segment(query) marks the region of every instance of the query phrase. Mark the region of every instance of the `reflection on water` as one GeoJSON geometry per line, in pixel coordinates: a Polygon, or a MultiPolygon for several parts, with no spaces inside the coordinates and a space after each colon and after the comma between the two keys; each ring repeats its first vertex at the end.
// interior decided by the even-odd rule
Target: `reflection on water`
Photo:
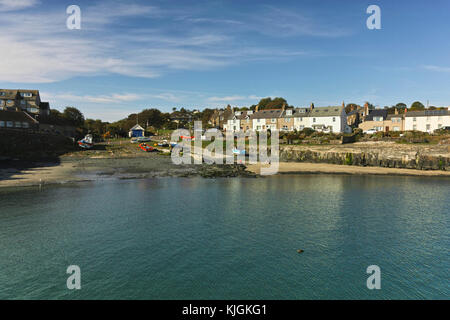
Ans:
{"type": "Polygon", "coordinates": [[[60,187],[47,187],[41,190],[30,188],[0,193],[0,298],[31,298],[194,299],[299,299],[448,298],[449,234],[448,232],[450,180],[406,177],[346,176],[334,175],[288,175],[253,179],[222,179],[172,178],[85,184],[60,187]],[[82,289],[77,291],[66,290],[66,267],[72,264],[80,265],[82,275],[82,289]],[[382,289],[374,292],[366,288],[366,267],[373,264],[380,266],[382,274],[382,289]],[[300,255],[296,253],[297,248],[306,251],[300,255]]]}

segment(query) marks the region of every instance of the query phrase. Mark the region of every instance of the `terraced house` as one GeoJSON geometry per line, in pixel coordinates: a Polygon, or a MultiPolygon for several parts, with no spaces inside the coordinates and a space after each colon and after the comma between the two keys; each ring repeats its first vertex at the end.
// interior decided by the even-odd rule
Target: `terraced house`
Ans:
{"type": "Polygon", "coordinates": [[[251,118],[250,118],[253,113],[254,112],[250,110],[248,111],[235,111],[233,115],[229,116],[228,120],[224,126],[224,130],[227,131],[234,131],[232,132],[241,131],[245,131],[252,130],[252,122],[251,118]]]}
{"type": "Polygon", "coordinates": [[[434,110],[412,111],[408,111],[405,116],[405,130],[410,131],[421,131],[431,133],[441,128],[450,127],[450,113],[448,109],[449,108],[441,110],[434,110]]]}
{"type": "Polygon", "coordinates": [[[7,111],[22,111],[26,112],[34,117],[41,115],[48,115],[50,112],[49,103],[41,101],[40,95],[38,90],[4,89],[0,89],[0,110],[7,111]]]}
{"type": "Polygon", "coordinates": [[[284,111],[283,109],[268,109],[264,110],[260,110],[256,111],[251,115],[252,125],[252,129],[255,131],[278,130],[278,120],[281,116],[284,111]]]}
{"type": "Polygon", "coordinates": [[[322,107],[315,108],[313,103],[310,108],[309,115],[309,127],[317,131],[324,132],[341,133],[345,132],[349,133],[353,130],[347,124],[347,118],[344,103],[342,106],[322,107]]]}

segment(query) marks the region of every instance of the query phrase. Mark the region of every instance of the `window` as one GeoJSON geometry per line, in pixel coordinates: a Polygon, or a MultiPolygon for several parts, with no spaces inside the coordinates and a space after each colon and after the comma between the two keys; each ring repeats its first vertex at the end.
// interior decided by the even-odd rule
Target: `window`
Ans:
{"type": "Polygon", "coordinates": [[[417,125],[413,125],[413,130],[416,131],[417,129],[417,125]]]}
{"type": "Polygon", "coordinates": [[[32,93],[20,93],[20,96],[23,97],[32,97],[32,93]]]}
{"type": "Polygon", "coordinates": [[[430,124],[427,124],[426,126],[426,130],[429,131],[430,129],[430,124]]]}
{"type": "Polygon", "coordinates": [[[20,100],[20,104],[23,105],[27,104],[26,103],[26,101],[24,100],[20,100]]]}
{"type": "Polygon", "coordinates": [[[398,126],[394,126],[393,129],[393,131],[400,131],[400,128],[398,126]]]}
{"type": "Polygon", "coordinates": [[[29,128],[29,123],[27,122],[22,122],[22,128],[29,128]]]}
{"type": "Polygon", "coordinates": [[[336,118],[334,116],[333,118],[333,122],[336,122],[336,118]]]}
{"type": "Polygon", "coordinates": [[[298,128],[301,130],[302,130],[306,127],[303,125],[302,125],[298,128]]]}
{"type": "Polygon", "coordinates": [[[13,127],[13,122],[11,121],[7,121],[6,123],[6,127],[10,127],[9,128],[13,127]]]}
{"type": "Polygon", "coordinates": [[[271,121],[272,123],[276,123],[276,119],[272,118],[271,121]]]}
{"type": "Polygon", "coordinates": [[[313,118],[313,122],[315,123],[316,122],[316,118],[313,118]]]}
{"type": "Polygon", "coordinates": [[[21,128],[22,127],[22,123],[20,122],[15,122],[15,127],[17,128],[21,128]]]}
{"type": "Polygon", "coordinates": [[[286,110],[286,115],[292,115],[292,110],[286,110]]]}
{"type": "Polygon", "coordinates": [[[260,119],[257,119],[258,124],[260,121],[260,119]]]}
{"type": "Polygon", "coordinates": [[[12,100],[8,100],[5,102],[9,105],[14,104],[14,101],[12,100]]]}
{"type": "Polygon", "coordinates": [[[285,122],[290,122],[290,118],[285,118],[285,122]]]}
{"type": "Polygon", "coordinates": [[[442,128],[442,124],[438,124],[438,129],[442,128]]]}
{"type": "Polygon", "coordinates": [[[37,110],[39,109],[30,107],[26,109],[28,110],[27,111],[32,113],[36,113],[39,111],[37,110]]]}
{"type": "Polygon", "coordinates": [[[5,121],[0,121],[0,127],[5,127],[5,121]]]}
{"type": "Polygon", "coordinates": [[[373,120],[376,121],[383,121],[383,117],[380,117],[376,116],[378,117],[373,117],[373,120]]]}
{"type": "Polygon", "coordinates": [[[417,118],[415,117],[413,117],[413,121],[416,122],[417,118]]]}
{"type": "Polygon", "coordinates": [[[0,92],[0,96],[5,96],[7,94],[4,92],[0,92]]]}

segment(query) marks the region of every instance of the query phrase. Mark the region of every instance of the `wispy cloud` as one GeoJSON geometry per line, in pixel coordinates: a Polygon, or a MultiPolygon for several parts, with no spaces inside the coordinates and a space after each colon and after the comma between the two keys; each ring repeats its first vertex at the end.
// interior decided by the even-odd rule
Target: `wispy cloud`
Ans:
{"type": "MultiPolygon", "coordinates": [[[[237,26],[249,24],[231,19],[215,19],[202,17],[192,18],[190,22],[205,24],[200,28],[189,28],[189,25],[170,23],[179,20],[180,11],[171,12],[167,9],[163,10],[155,6],[133,3],[125,4],[105,2],[89,6],[82,6],[82,30],[69,30],[65,27],[67,15],[59,10],[40,10],[36,0],[0,0],[0,8],[6,11],[0,21],[0,43],[7,44],[8,50],[0,50],[0,81],[27,83],[42,83],[59,81],[79,76],[89,76],[115,74],[133,77],[154,78],[176,70],[209,70],[250,61],[295,59],[297,57],[315,53],[297,50],[266,48],[259,45],[248,44],[242,47],[237,35],[230,32],[229,28],[209,28],[210,23],[231,24],[237,26]],[[16,10],[34,6],[38,9],[31,15],[16,10]],[[151,19],[153,24],[139,23],[141,18],[144,23],[151,19]],[[118,26],[126,27],[126,32],[121,31],[118,26]]],[[[289,28],[278,22],[278,28],[289,28]]]]}
{"type": "Polygon", "coordinates": [[[92,95],[78,95],[70,93],[52,94],[53,93],[42,92],[41,95],[44,100],[52,100],[76,102],[84,102],[104,104],[118,104],[126,102],[131,102],[139,100],[143,98],[141,95],[132,93],[101,95],[94,96],[92,95]]]}
{"type": "Polygon", "coordinates": [[[433,65],[424,65],[423,68],[430,71],[443,72],[447,73],[450,72],[450,67],[445,67],[433,65]]]}
{"type": "Polygon", "coordinates": [[[31,7],[35,6],[38,2],[37,0],[0,0],[0,12],[13,11],[20,10],[31,7]]]}

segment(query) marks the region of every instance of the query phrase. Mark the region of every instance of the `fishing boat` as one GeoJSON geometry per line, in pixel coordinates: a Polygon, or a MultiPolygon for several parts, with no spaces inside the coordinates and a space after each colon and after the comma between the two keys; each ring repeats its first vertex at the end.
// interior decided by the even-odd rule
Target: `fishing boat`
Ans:
{"type": "Polygon", "coordinates": [[[93,136],[91,134],[87,134],[84,138],[78,141],[78,145],[82,148],[87,149],[91,149],[93,146],[93,136]]]}

